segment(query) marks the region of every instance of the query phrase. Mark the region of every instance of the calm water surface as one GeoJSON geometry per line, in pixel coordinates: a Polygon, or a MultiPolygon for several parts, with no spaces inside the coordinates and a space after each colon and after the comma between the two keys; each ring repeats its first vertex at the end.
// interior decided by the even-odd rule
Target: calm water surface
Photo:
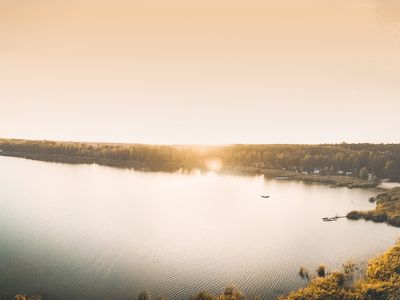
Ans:
{"type": "Polygon", "coordinates": [[[400,235],[400,230],[382,224],[342,219],[336,222],[323,223],[320,217],[346,214],[351,209],[370,209],[375,206],[367,201],[375,192],[366,190],[332,189],[326,186],[271,180],[267,180],[260,176],[250,177],[209,174],[192,174],[144,173],[92,165],[71,165],[41,162],[0,156],[0,290],[3,295],[41,292],[49,299],[133,299],[143,290],[172,299],[184,299],[194,292],[202,290],[218,293],[232,282],[248,295],[259,295],[268,300],[305,284],[298,275],[299,266],[305,266],[311,271],[323,262],[331,271],[350,258],[361,263],[392,245],[400,235]],[[271,195],[269,199],[260,198],[261,193],[271,195]]]}

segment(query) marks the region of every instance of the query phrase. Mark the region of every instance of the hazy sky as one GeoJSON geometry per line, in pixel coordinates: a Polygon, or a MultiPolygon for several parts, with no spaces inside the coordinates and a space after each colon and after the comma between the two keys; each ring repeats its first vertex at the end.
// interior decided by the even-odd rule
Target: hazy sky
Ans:
{"type": "Polygon", "coordinates": [[[0,137],[43,139],[156,143],[274,143],[375,142],[400,142],[400,0],[245,0],[160,1],[110,0],[0,0],[0,137]]]}

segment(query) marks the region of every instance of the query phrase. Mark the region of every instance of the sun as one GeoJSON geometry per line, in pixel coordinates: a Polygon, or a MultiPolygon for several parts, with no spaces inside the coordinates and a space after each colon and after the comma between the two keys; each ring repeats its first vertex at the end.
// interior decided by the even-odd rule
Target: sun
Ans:
{"type": "Polygon", "coordinates": [[[222,159],[216,158],[211,158],[213,159],[208,159],[206,162],[206,166],[208,169],[209,170],[215,172],[221,170],[222,166],[223,168],[223,164],[221,160],[222,159]]]}

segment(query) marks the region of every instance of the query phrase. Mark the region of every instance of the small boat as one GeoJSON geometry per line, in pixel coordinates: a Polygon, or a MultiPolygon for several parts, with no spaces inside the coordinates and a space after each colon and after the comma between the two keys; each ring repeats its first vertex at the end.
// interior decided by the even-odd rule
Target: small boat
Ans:
{"type": "Polygon", "coordinates": [[[263,195],[260,197],[265,198],[270,198],[270,196],[268,195],[263,195]]]}
{"type": "Polygon", "coordinates": [[[325,222],[336,221],[337,221],[338,217],[334,216],[336,217],[325,217],[321,219],[325,222]]]}

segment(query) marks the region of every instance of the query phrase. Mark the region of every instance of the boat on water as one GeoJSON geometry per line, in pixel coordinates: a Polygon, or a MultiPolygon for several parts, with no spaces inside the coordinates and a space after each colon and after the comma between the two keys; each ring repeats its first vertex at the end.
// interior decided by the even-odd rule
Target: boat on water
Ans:
{"type": "Polygon", "coordinates": [[[265,198],[270,198],[270,196],[268,195],[263,195],[260,197],[265,198]]]}
{"type": "Polygon", "coordinates": [[[325,222],[336,221],[337,221],[338,217],[334,216],[336,217],[325,217],[321,219],[325,222]]]}
{"type": "Polygon", "coordinates": [[[336,221],[341,218],[346,218],[346,216],[341,216],[337,215],[333,217],[325,217],[321,219],[325,222],[333,221],[336,221]]]}

